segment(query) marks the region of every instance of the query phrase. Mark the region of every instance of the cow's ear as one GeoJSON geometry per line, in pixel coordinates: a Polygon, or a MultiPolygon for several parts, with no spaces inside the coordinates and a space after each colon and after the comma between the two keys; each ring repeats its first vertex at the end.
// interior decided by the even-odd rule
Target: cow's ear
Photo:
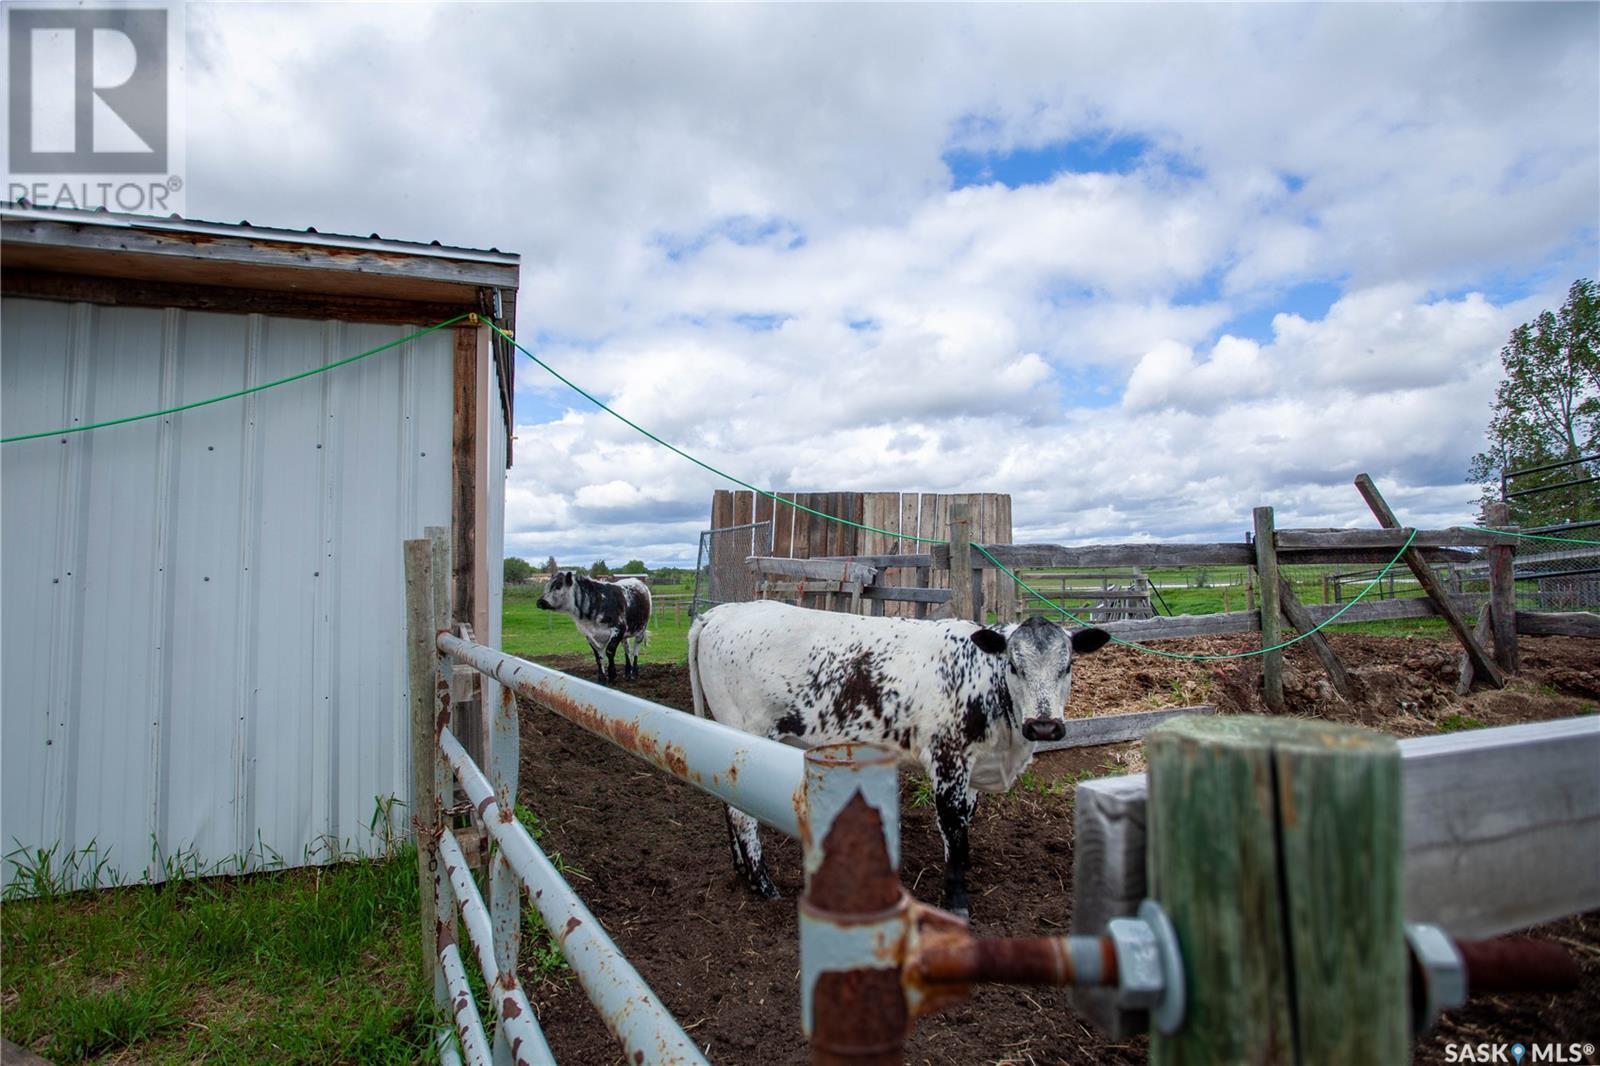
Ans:
{"type": "Polygon", "coordinates": [[[1110,635],[1103,630],[1096,628],[1076,630],[1071,636],[1073,651],[1077,654],[1086,654],[1097,650],[1106,644],[1110,639],[1110,635]]]}
{"type": "Polygon", "coordinates": [[[1002,654],[1006,649],[1007,644],[1005,636],[1001,633],[995,630],[987,628],[981,628],[972,633],[971,640],[981,650],[992,655],[1002,654]]]}

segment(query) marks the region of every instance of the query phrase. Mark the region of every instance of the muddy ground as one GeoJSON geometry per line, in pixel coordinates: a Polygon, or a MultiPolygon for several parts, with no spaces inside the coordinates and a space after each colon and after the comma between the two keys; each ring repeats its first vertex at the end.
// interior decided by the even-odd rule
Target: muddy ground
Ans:
{"type": "MultiPolygon", "coordinates": [[[[631,961],[714,1063],[801,1064],[808,1058],[798,1027],[798,967],[794,904],[802,884],[797,844],[765,831],[768,862],[785,899],[767,903],[748,894],[730,866],[721,806],[547,712],[523,706],[521,794],[545,825],[542,845],[576,868],[571,882],[631,961]]],[[[1364,724],[1403,736],[1593,713],[1600,704],[1600,659],[1594,643],[1572,638],[1523,639],[1521,675],[1506,689],[1455,696],[1458,656],[1453,644],[1427,639],[1347,634],[1332,637],[1358,691],[1349,705],[1332,693],[1310,652],[1292,647],[1286,657],[1286,689],[1292,712],[1364,724]]],[[[1070,917],[1073,843],[1071,781],[1144,768],[1136,743],[1043,754],[1023,787],[981,800],[972,829],[973,927],[986,935],[1066,932],[1070,917]]],[[[918,1022],[907,1059],[916,1063],[1144,1063],[1147,1042],[1108,1043],[1072,1013],[1061,990],[982,987],[964,1007],[918,1022]]],[[[1416,1062],[1444,1062],[1447,1042],[1600,1043],[1600,911],[1535,929],[1531,935],[1562,942],[1583,967],[1583,986],[1572,995],[1485,998],[1451,1014],[1417,1046],[1416,1062]]],[[[1162,659],[1114,646],[1078,663],[1070,711],[1082,715],[1211,702],[1224,712],[1259,712],[1259,667],[1253,659],[1221,664],[1162,659]]],[[[622,1064],[622,1056],[575,980],[535,982],[528,988],[557,1058],[565,1062],[622,1064]]],[[[943,855],[932,806],[916,802],[915,782],[902,773],[903,879],[917,898],[937,904],[943,855]]],[[[626,691],[681,709],[691,707],[686,670],[680,666],[648,664],[626,691]]],[[[1245,637],[1164,642],[1170,650],[1212,654],[1249,649],[1245,637]]],[[[546,661],[585,677],[593,663],[570,655],[546,661]]]]}

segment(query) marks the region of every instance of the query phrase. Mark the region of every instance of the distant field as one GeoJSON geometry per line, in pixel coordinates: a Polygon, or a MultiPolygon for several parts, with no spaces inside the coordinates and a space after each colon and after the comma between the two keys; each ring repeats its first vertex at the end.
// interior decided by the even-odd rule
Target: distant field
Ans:
{"type": "MultiPolygon", "coordinates": [[[[570,616],[560,612],[540,610],[536,605],[538,587],[507,586],[505,592],[502,645],[506,652],[520,657],[534,659],[545,656],[571,653],[588,654],[589,646],[570,616]]],[[[688,610],[686,602],[675,611],[667,602],[658,602],[652,618],[649,640],[643,650],[642,661],[664,663],[684,662],[687,655],[688,610]]],[[[667,598],[679,594],[678,588],[668,586],[651,591],[667,598]]]]}

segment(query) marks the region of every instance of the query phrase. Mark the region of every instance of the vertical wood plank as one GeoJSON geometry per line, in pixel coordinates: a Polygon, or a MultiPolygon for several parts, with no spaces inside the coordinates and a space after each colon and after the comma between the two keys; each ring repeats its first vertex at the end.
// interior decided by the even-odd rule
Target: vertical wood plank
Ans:
{"type": "Polygon", "coordinates": [[[477,430],[480,412],[479,353],[479,328],[470,326],[454,328],[452,439],[452,595],[451,620],[472,623],[476,613],[477,534],[479,527],[477,430]]]}
{"type": "MultiPolygon", "coordinates": [[[[490,458],[491,419],[494,408],[499,405],[498,380],[492,361],[491,331],[486,323],[475,328],[475,375],[473,491],[474,495],[472,577],[473,591],[471,611],[462,620],[470,623],[486,640],[489,629],[491,567],[502,567],[502,560],[487,558],[491,540],[489,527],[491,482],[503,472],[494,470],[490,458]]],[[[491,681],[490,688],[499,688],[491,681]]]]}
{"type": "MultiPolygon", "coordinates": [[[[919,524],[923,530],[922,536],[942,541],[949,539],[950,496],[943,494],[924,494],[922,498],[922,511],[919,524]]],[[[941,588],[949,588],[949,570],[930,570],[929,577],[930,587],[941,588]]]]}
{"type": "Polygon", "coordinates": [[[738,490],[733,493],[734,510],[731,525],[745,525],[753,521],[754,509],[754,494],[748,490],[738,490]]]}
{"type": "MultiPolygon", "coordinates": [[[[1280,619],[1280,581],[1277,562],[1273,509],[1269,507],[1256,507],[1253,512],[1255,536],[1256,568],[1260,578],[1262,647],[1267,648],[1282,642],[1282,631],[1280,619]]],[[[1276,714],[1284,710],[1283,680],[1283,652],[1279,650],[1266,652],[1263,656],[1264,699],[1267,707],[1276,714]]]]}
{"type": "MultiPolygon", "coordinates": [[[[1519,659],[1515,619],[1515,588],[1514,565],[1515,548],[1509,544],[1492,546],[1488,550],[1491,614],[1495,661],[1507,673],[1517,672],[1519,659]]],[[[1510,526],[1509,509],[1506,503],[1490,503],[1485,506],[1485,524],[1491,527],[1505,528],[1510,526]]]]}
{"type": "Polygon", "coordinates": [[[971,530],[971,516],[970,505],[962,501],[952,503],[949,510],[950,569],[949,574],[949,586],[951,590],[951,607],[957,619],[974,619],[975,610],[971,564],[972,552],[970,544],[971,530]]]}
{"type": "MultiPolygon", "coordinates": [[[[753,521],[757,523],[771,523],[773,518],[773,510],[775,505],[772,499],[765,495],[757,495],[755,501],[754,516],[753,521]]],[[[754,542],[761,550],[756,554],[767,555],[772,554],[772,543],[771,528],[769,524],[769,531],[766,535],[757,529],[754,542]]]]}
{"type": "MultiPolygon", "coordinates": [[[[791,557],[796,515],[794,508],[781,504],[775,504],[773,515],[773,536],[772,553],[775,557],[786,558],[791,557]]],[[[794,493],[775,493],[782,500],[794,500],[794,493]]]]}
{"type": "Polygon", "coordinates": [[[438,761],[437,740],[434,730],[435,666],[431,544],[427,539],[406,540],[403,545],[408,649],[408,683],[410,710],[412,789],[410,805],[415,823],[420,827],[417,852],[422,957],[425,983],[433,987],[439,978],[433,877],[428,868],[429,855],[425,837],[435,820],[439,802],[434,790],[434,764],[438,761]]]}
{"type": "Polygon", "coordinates": [[[733,508],[733,495],[730,490],[718,489],[713,492],[712,508],[709,528],[714,529],[724,528],[732,524],[733,508]]]}

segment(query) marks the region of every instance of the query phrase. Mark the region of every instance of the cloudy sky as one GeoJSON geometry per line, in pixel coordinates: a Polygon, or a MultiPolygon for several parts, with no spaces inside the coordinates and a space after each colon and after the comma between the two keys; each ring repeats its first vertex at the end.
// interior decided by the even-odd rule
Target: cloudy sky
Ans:
{"type": "MultiPolygon", "coordinates": [[[[1600,266],[1600,4],[1188,6],[1127,5],[1055,7],[189,7],[189,214],[500,248],[523,254],[518,338],[623,412],[709,462],[771,489],[1010,492],[1018,541],[1240,538],[1255,504],[1275,504],[1280,525],[1370,525],[1351,478],[1370,471],[1408,522],[1470,521],[1476,492],[1462,480],[1483,435],[1505,335],[1600,266]]],[[[633,434],[524,360],[518,370],[516,462],[508,482],[506,551],[538,559],[691,561],[717,479],[633,434]]]]}

